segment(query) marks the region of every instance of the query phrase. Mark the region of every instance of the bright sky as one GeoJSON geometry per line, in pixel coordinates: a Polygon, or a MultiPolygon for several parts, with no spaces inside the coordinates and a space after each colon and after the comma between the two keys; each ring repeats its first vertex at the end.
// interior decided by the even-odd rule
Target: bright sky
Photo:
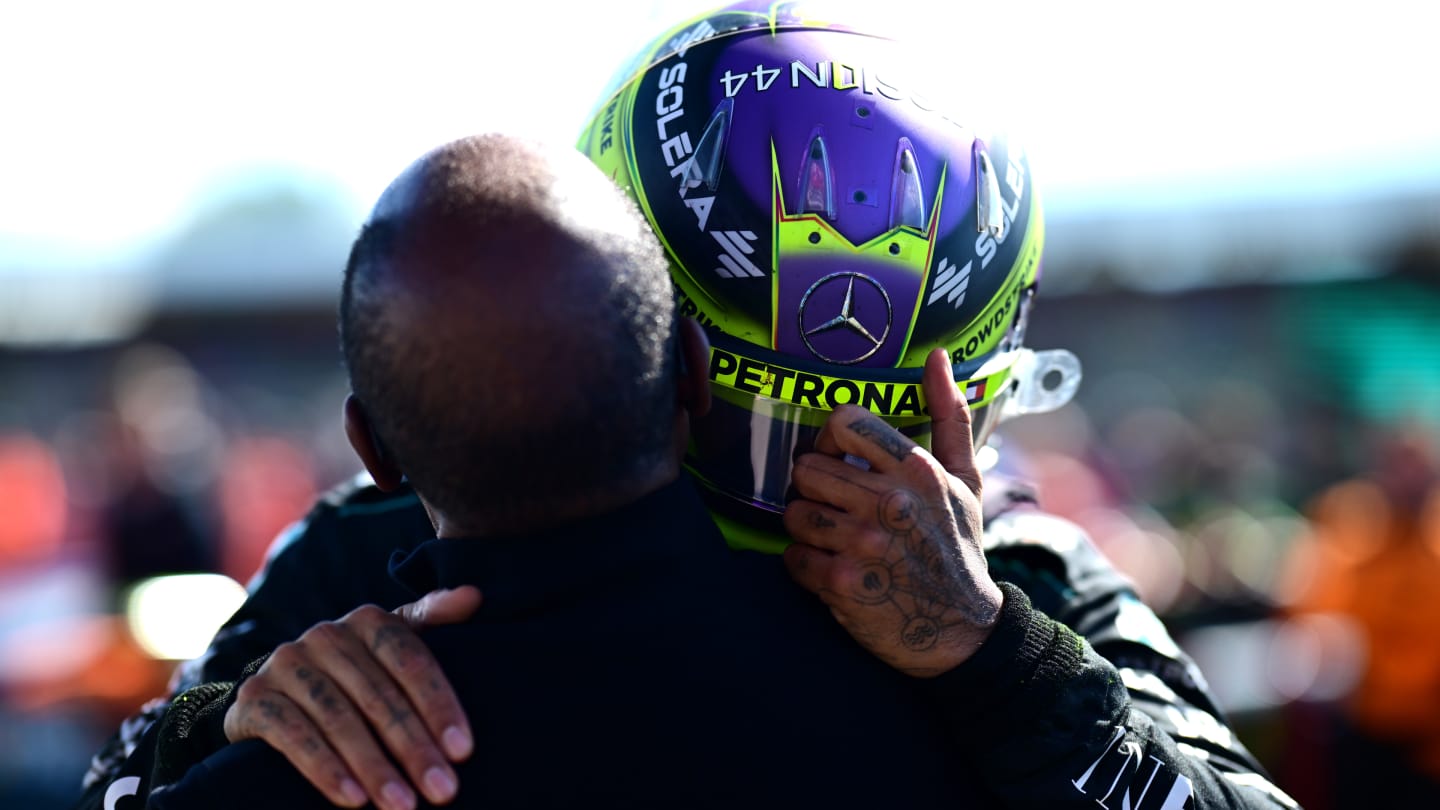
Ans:
{"type": "MultiPolygon", "coordinates": [[[[184,217],[208,183],[255,166],[285,166],[339,182],[362,211],[401,167],[429,147],[469,132],[500,127],[572,136],[618,62],[659,27],[712,3],[689,0],[554,3],[440,2],[375,3],[290,0],[221,4],[169,0],[18,2],[0,6],[0,252],[0,271],[34,255],[100,255],[157,238],[184,217]]],[[[1440,17],[1427,3],[1374,0],[1361,4],[1250,2],[1171,3],[918,3],[910,13],[894,0],[875,0],[870,9],[914,16],[918,37],[929,38],[957,89],[980,93],[1024,138],[1054,211],[1067,206],[1147,205],[1174,193],[1184,199],[1343,192],[1354,187],[1406,184],[1440,188],[1440,105],[1436,104],[1435,34],[1440,17]]]]}

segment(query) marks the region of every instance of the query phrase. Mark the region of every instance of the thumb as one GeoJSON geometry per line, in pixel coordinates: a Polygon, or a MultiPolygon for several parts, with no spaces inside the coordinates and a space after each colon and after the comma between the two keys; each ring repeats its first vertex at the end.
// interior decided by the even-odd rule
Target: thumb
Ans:
{"type": "Polygon", "coordinates": [[[416,601],[396,608],[393,612],[413,628],[458,623],[470,618],[482,603],[482,592],[474,586],[466,585],[457,588],[432,591],[416,601]]]}
{"type": "Polygon", "coordinates": [[[932,351],[926,358],[922,379],[922,385],[932,423],[931,453],[950,474],[960,479],[978,498],[981,488],[981,476],[974,458],[971,414],[966,400],[957,387],[948,353],[942,346],[932,351]]]}

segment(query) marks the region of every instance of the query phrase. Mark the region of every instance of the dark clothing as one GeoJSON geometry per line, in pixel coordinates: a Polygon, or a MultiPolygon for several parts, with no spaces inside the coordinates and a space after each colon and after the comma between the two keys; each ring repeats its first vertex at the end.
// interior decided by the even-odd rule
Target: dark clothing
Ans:
{"type": "MultiPolygon", "coordinates": [[[[729,552],[686,478],[619,512],[539,536],[433,541],[421,546],[393,572],[416,593],[474,583],[485,592],[485,605],[471,623],[427,630],[423,635],[475,720],[476,753],[458,769],[463,792],[456,807],[587,807],[592,806],[735,807],[755,804],[933,806],[965,791],[965,770],[947,766],[946,730],[915,684],[861,649],[811,596],[792,584],[778,558],[729,552]],[[866,763],[844,780],[796,779],[796,774],[820,774],[846,760],[866,763]]],[[[254,756],[228,757],[151,798],[154,808],[327,807],[314,791],[280,791],[269,783],[245,796],[244,785],[256,783],[254,756]]]]}
{"type": "MultiPolygon", "coordinates": [[[[478,754],[461,771],[462,800],[533,805],[593,791],[589,804],[612,805],[602,794],[633,779],[671,806],[776,804],[806,787],[801,804],[913,806],[929,791],[942,791],[945,806],[1094,806],[1095,801],[1145,807],[1291,807],[1225,727],[1193,665],[1171,643],[1163,627],[1075,526],[1039,512],[1019,494],[987,503],[987,550],[992,572],[1006,593],[1006,607],[991,639],[970,662],[931,682],[904,679],[861,652],[811,596],[789,582],[776,559],[727,552],[707,519],[688,530],[703,541],[659,549],[636,548],[626,538],[590,546],[591,533],[524,543],[432,541],[399,570],[413,586],[477,580],[487,601],[474,622],[427,633],[476,720],[478,754]],[[646,729],[673,729],[659,746],[646,729]],[[847,788],[839,797],[810,792],[832,790],[838,781],[847,788]]],[[[378,548],[404,544],[371,532],[384,520],[396,533],[417,527],[401,518],[420,509],[361,489],[316,509],[306,530],[271,561],[247,608],[249,617],[284,614],[290,636],[258,638],[272,628],[234,623],[200,670],[211,680],[235,679],[250,638],[256,658],[320,620],[336,618],[364,600],[342,599],[323,614],[304,615],[323,589],[297,573],[319,574],[322,583],[345,571],[347,598],[378,548]],[[291,611],[284,595],[304,590],[291,611]]],[[[156,740],[164,733],[167,749],[185,751],[183,740],[210,741],[178,758],[193,759],[222,743],[191,706],[225,692],[193,692],[163,726],[152,727],[130,761],[90,789],[93,797],[126,771],[142,777],[141,796],[157,774],[190,773],[175,788],[156,792],[155,808],[192,806],[179,801],[223,783],[229,806],[281,806],[279,796],[319,798],[272,751],[257,742],[229,746],[202,764],[155,767],[156,740]]],[[[390,607],[412,597],[391,582],[376,591],[390,607]]],[[[674,519],[674,505],[660,505],[655,520],[674,519]]]]}
{"type": "Polygon", "coordinates": [[[408,590],[389,575],[388,561],[395,550],[409,551],[433,536],[434,530],[417,496],[409,489],[393,494],[382,493],[363,476],[328,492],[303,520],[288,529],[273,543],[262,571],[249,583],[250,597],[222,627],[203,656],[181,666],[172,685],[175,694],[200,683],[234,680],[243,668],[321,621],[337,619],[362,604],[377,604],[390,610],[413,599],[408,590]]]}

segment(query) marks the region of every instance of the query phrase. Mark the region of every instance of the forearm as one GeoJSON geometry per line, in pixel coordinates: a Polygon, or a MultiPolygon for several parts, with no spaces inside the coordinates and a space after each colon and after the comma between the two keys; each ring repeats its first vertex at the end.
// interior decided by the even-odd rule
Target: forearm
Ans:
{"type": "Polygon", "coordinates": [[[106,763],[92,767],[93,778],[87,778],[81,798],[74,806],[75,810],[129,810],[143,806],[150,792],[158,786],[176,781],[194,764],[223,746],[223,704],[234,684],[223,683],[201,685],[181,694],[174,701],[161,704],[159,715],[138,731],[128,744],[116,737],[104,751],[115,755],[106,763]]]}
{"type": "MultiPolygon", "coordinates": [[[[155,738],[156,750],[149,785],[150,789],[175,782],[192,766],[229,744],[224,729],[224,714],[235,701],[236,682],[219,682],[198,685],[177,696],[165,716],[159,722],[155,738]]],[[[246,671],[255,671],[253,666],[246,671]]]]}
{"type": "Polygon", "coordinates": [[[111,786],[125,780],[141,777],[147,784],[156,762],[156,743],[158,739],[154,726],[169,715],[172,702],[181,694],[203,683],[230,683],[240,677],[249,663],[265,655],[288,638],[274,632],[269,624],[254,621],[237,614],[237,620],[233,620],[216,638],[203,657],[182,665],[172,680],[171,694],[153,701],[122,723],[116,733],[93,758],[82,783],[82,794],[74,810],[113,810],[105,805],[105,797],[111,786]]]}
{"type": "MultiPolygon", "coordinates": [[[[107,751],[121,745],[109,763],[91,769],[97,776],[88,779],[75,810],[122,810],[143,805],[149,793],[158,787],[178,781],[189,768],[229,744],[224,731],[224,714],[235,701],[234,695],[240,681],[198,684],[168,701],[156,704],[147,712],[126,723],[134,723],[145,717],[149,722],[133,731],[128,743],[122,741],[125,730],[107,746],[107,751]]],[[[263,662],[263,656],[244,669],[242,679],[254,673],[263,662]]]]}
{"type": "Polygon", "coordinates": [[[1011,807],[1094,807],[1095,803],[1142,808],[1271,808],[1296,806],[1263,776],[1258,767],[1217,718],[1182,701],[1158,679],[1133,672],[1126,676],[1074,632],[1032,608],[1023,591],[1005,583],[1006,605],[991,638],[970,661],[930,683],[956,734],[958,743],[985,776],[991,793],[1011,807]],[[1126,682],[1150,689],[1132,698],[1126,682]]]}

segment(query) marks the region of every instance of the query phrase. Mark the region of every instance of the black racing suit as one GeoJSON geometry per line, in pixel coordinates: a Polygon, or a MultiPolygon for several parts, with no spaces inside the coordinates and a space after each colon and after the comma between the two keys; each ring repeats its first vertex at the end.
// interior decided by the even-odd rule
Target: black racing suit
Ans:
{"type": "MultiPolygon", "coordinates": [[[[970,770],[982,775],[1001,806],[1177,808],[1294,807],[1227,727],[1194,664],[1174,645],[1158,618],[1135,596],[1132,585],[1109,564],[1077,526],[1041,512],[1025,489],[987,480],[985,538],[992,577],[1016,585],[1029,600],[1007,598],[1008,611],[993,637],[973,659],[929,685],[936,712],[950,724],[970,770]]],[[[198,685],[216,694],[254,662],[317,623],[337,618],[365,602],[392,608],[415,597],[388,574],[388,561],[396,549],[408,552],[434,535],[414,493],[385,494],[358,480],[329,493],[305,519],[279,538],[246,603],[219,633],[205,656],[178,669],[172,695],[198,685]]],[[[139,809],[157,774],[157,751],[168,702],[157,700],[128,722],[94,760],[79,808],[102,810],[139,809]]]]}

